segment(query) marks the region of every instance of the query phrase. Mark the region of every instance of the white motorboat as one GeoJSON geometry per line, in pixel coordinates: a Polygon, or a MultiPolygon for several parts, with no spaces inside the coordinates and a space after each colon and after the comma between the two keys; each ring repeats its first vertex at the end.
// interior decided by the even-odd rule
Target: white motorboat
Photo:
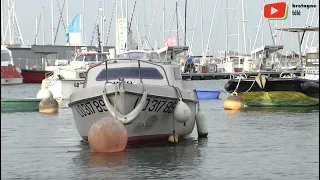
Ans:
{"type": "Polygon", "coordinates": [[[23,82],[23,78],[21,74],[21,69],[20,69],[14,65],[13,59],[12,56],[12,52],[8,49],[5,46],[1,45],[1,85],[7,84],[5,85],[12,84],[22,84],[23,82]]]}
{"type": "MultiPolygon", "coordinates": [[[[203,119],[198,113],[199,102],[195,91],[187,90],[183,85],[180,67],[175,58],[172,57],[179,53],[172,53],[168,56],[168,48],[165,52],[139,51],[137,50],[129,51],[119,55],[119,59],[111,59],[107,61],[89,69],[87,73],[83,88],[71,94],[69,106],[72,110],[76,126],[80,135],[84,140],[88,140],[88,133],[91,126],[97,121],[106,117],[116,118],[124,124],[128,134],[128,144],[144,143],[147,141],[156,142],[160,140],[167,140],[170,135],[176,134],[180,137],[190,134],[193,129],[197,118],[198,132],[199,136],[207,136],[207,131],[202,129],[199,125],[203,124],[203,119]],[[170,57],[171,61],[159,57],[170,57]]],[[[183,50],[175,51],[172,52],[183,52],[183,50]]]]}
{"type": "Polygon", "coordinates": [[[50,76],[42,81],[41,89],[49,89],[52,93],[54,98],[59,99],[70,99],[70,94],[82,88],[83,86],[85,74],[88,69],[93,66],[97,63],[104,61],[108,58],[109,52],[84,51],[82,52],[77,52],[74,59],[68,64],[63,66],[58,65],[54,66],[49,66],[45,69],[54,72],[50,76]]]}

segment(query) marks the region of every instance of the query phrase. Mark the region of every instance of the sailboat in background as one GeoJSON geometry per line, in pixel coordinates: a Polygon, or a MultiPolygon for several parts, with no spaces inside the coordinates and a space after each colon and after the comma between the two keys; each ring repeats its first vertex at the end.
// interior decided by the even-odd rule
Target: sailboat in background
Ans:
{"type": "MultiPolygon", "coordinates": [[[[43,69],[40,70],[35,68],[33,69],[22,69],[23,82],[26,83],[42,83],[43,80],[53,75],[52,70],[47,69],[48,63],[45,59],[42,59],[43,69]]],[[[66,45],[82,45],[82,38],[81,34],[82,30],[81,25],[81,13],[78,13],[71,21],[68,26],[66,30],[66,45]]],[[[61,60],[55,60],[54,65],[59,65],[61,60]]]]}

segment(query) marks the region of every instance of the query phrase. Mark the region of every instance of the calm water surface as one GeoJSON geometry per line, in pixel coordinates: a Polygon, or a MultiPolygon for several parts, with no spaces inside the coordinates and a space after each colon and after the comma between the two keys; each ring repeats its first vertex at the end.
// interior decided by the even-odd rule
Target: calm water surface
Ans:
{"type": "MultiPolygon", "coordinates": [[[[222,93],[219,100],[213,100],[201,101],[201,107],[206,116],[209,129],[209,138],[197,140],[197,134],[196,127],[189,138],[179,141],[179,145],[173,146],[166,144],[160,144],[126,149],[124,153],[108,154],[91,153],[88,143],[82,142],[76,129],[71,110],[67,105],[68,101],[63,101],[60,106],[60,113],[53,115],[47,115],[34,112],[28,113],[1,113],[1,179],[136,179],[256,179],[319,179],[319,107],[311,108],[246,108],[242,112],[233,112],[223,111],[223,103],[228,94],[222,93]]],[[[1,97],[35,97],[40,85],[16,85],[14,86],[1,86],[1,97]]],[[[188,83],[199,88],[222,89],[226,80],[217,80],[213,81],[189,81],[188,83]]]]}

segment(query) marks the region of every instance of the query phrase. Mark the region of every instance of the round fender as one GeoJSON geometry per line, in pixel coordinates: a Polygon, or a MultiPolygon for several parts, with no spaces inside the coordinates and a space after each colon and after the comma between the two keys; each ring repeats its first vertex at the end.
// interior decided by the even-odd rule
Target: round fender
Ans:
{"type": "Polygon", "coordinates": [[[191,110],[188,105],[181,100],[177,103],[177,104],[174,110],[174,116],[175,120],[181,123],[186,123],[184,122],[190,121],[188,120],[192,117],[192,113],[191,110]]]}
{"type": "Polygon", "coordinates": [[[232,93],[235,89],[235,87],[232,83],[228,82],[227,82],[224,87],[225,90],[230,93],[231,91],[232,93]]]}
{"type": "Polygon", "coordinates": [[[302,83],[301,82],[301,87],[303,91],[303,92],[308,93],[315,93],[319,92],[319,84],[315,82],[311,82],[307,81],[302,83]]]}

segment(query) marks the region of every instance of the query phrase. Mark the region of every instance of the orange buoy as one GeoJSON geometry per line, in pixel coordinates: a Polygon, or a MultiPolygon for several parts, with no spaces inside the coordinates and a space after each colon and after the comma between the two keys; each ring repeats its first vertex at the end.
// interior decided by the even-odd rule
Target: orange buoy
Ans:
{"type": "Polygon", "coordinates": [[[126,147],[128,139],[127,131],[123,124],[118,120],[114,118],[110,117],[112,118],[104,118],[94,123],[91,127],[88,134],[88,141],[92,152],[102,152],[106,153],[119,152],[123,151],[126,147]]]}
{"type": "Polygon", "coordinates": [[[236,95],[231,95],[233,96],[230,96],[225,100],[224,105],[224,109],[227,110],[242,110],[244,107],[244,102],[242,98],[236,95]]]}

